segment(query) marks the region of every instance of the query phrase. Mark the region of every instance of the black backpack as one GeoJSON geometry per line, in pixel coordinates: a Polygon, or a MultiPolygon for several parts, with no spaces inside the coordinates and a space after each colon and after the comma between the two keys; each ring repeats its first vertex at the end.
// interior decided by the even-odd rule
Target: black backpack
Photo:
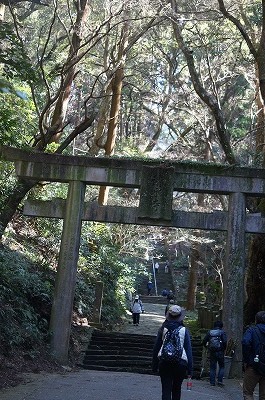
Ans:
{"type": "Polygon", "coordinates": [[[174,363],[176,363],[180,361],[182,355],[183,349],[183,347],[180,340],[179,333],[180,329],[184,327],[180,326],[179,327],[174,329],[175,330],[168,330],[165,334],[162,346],[159,353],[159,359],[163,361],[174,363]]]}
{"type": "Polygon", "coordinates": [[[222,336],[222,330],[218,329],[214,329],[209,331],[210,337],[208,344],[208,348],[211,352],[215,352],[223,350],[221,334],[222,336]]]}
{"type": "Polygon", "coordinates": [[[258,339],[259,345],[258,352],[257,357],[258,355],[258,361],[255,361],[256,357],[256,354],[255,357],[253,365],[254,370],[260,375],[263,376],[265,376],[265,334],[261,332],[259,328],[257,327],[254,328],[254,333],[258,339]]]}

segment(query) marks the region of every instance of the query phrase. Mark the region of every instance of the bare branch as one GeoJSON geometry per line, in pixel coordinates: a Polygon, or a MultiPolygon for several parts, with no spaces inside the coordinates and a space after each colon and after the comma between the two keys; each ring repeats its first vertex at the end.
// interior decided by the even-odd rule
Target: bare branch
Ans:
{"type": "Polygon", "coordinates": [[[79,125],[74,128],[74,129],[68,136],[60,145],[56,150],[55,153],[62,153],[63,150],[68,147],[68,146],[77,136],[83,132],[89,127],[91,126],[94,121],[96,117],[96,113],[92,113],[90,117],[89,118],[85,118],[79,125]]]}
{"type": "Polygon", "coordinates": [[[224,1],[222,0],[218,0],[219,6],[219,8],[224,17],[231,21],[237,28],[246,42],[247,45],[251,53],[256,60],[257,54],[257,52],[251,40],[244,27],[240,22],[239,20],[229,13],[224,4],[224,1]]]}
{"type": "MultiPolygon", "coordinates": [[[[188,48],[184,41],[177,19],[173,17],[172,21],[173,25],[173,28],[176,40],[186,59],[187,64],[193,85],[196,92],[203,102],[209,107],[213,114],[215,119],[219,140],[224,152],[226,156],[227,161],[231,164],[235,164],[236,160],[233,152],[227,132],[223,113],[221,109],[217,99],[213,95],[206,91],[199,78],[195,65],[194,58],[192,50],[188,48]]],[[[176,6],[175,0],[172,0],[173,8],[174,12],[176,12],[177,4],[176,6]]]]}

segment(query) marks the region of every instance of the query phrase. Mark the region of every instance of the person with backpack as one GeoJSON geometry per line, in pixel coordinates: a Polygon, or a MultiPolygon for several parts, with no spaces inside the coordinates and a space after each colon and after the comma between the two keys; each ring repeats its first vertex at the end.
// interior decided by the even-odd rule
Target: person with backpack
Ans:
{"type": "Polygon", "coordinates": [[[192,365],[193,363],[191,341],[190,334],[187,328],[183,326],[184,312],[179,305],[171,305],[167,313],[165,321],[159,329],[154,346],[153,351],[152,371],[156,373],[158,369],[160,375],[162,390],[162,400],[180,400],[181,396],[181,388],[183,380],[187,375],[190,379],[192,375],[192,365]]]}
{"type": "Polygon", "coordinates": [[[139,297],[139,295],[136,295],[132,304],[131,309],[133,320],[133,325],[134,325],[138,326],[139,324],[140,318],[140,314],[144,312],[144,307],[142,302],[139,297]]]}
{"type": "Polygon", "coordinates": [[[243,336],[242,342],[243,364],[244,369],[243,386],[243,396],[244,400],[253,400],[254,396],[253,394],[256,386],[259,384],[259,400],[265,399],[265,311],[259,311],[255,317],[255,325],[250,326],[245,332],[243,336]]]}
{"type": "Polygon", "coordinates": [[[201,343],[209,350],[210,364],[210,382],[211,386],[215,386],[216,382],[216,375],[217,363],[219,368],[217,379],[218,386],[223,386],[224,366],[224,357],[225,351],[227,344],[227,337],[226,333],[223,329],[223,321],[215,321],[213,329],[209,330],[201,343]]]}

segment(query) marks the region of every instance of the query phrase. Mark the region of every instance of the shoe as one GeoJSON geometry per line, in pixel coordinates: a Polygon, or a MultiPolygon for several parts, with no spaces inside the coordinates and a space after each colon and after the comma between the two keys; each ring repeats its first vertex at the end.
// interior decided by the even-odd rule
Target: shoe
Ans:
{"type": "Polygon", "coordinates": [[[223,382],[218,382],[218,386],[223,387],[224,386],[223,382]]]}
{"type": "Polygon", "coordinates": [[[211,384],[209,385],[214,386],[216,385],[211,383],[211,384]]]}

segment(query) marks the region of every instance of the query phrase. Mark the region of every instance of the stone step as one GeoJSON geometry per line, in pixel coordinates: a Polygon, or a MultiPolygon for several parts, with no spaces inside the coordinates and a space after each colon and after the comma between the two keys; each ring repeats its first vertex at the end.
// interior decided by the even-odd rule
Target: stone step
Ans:
{"type": "Polygon", "coordinates": [[[146,374],[153,375],[153,373],[150,366],[146,367],[148,368],[133,366],[125,366],[121,367],[117,365],[113,366],[96,365],[92,364],[81,365],[84,369],[95,370],[105,371],[122,372],[129,372],[142,374],[146,374]]]}
{"type": "Polygon", "coordinates": [[[137,350],[137,349],[130,348],[122,349],[118,348],[116,349],[113,348],[109,349],[104,349],[94,348],[94,346],[92,346],[84,352],[88,355],[91,356],[95,355],[100,356],[101,354],[108,355],[121,355],[146,356],[150,356],[150,349],[145,349],[147,350],[141,349],[143,348],[137,350]]]}
{"type": "MultiPolygon", "coordinates": [[[[82,366],[86,369],[108,370],[140,373],[147,374],[152,374],[151,368],[152,360],[152,353],[155,337],[151,335],[128,334],[119,332],[108,332],[95,330],[92,335],[90,343],[85,353],[82,366]]],[[[193,337],[192,340],[193,353],[194,371],[194,377],[199,377],[201,369],[202,349],[201,341],[200,337],[193,337]]]]}
{"type": "Polygon", "coordinates": [[[155,339],[153,335],[150,335],[132,334],[117,332],[108,332],[100,331],[96,330],[98,331],[94,331],[92,335],[93,339],[97,340],[98,339],[102,340],[104,339],[117,341],[117,340],[121,341],[125,340],[128,341],[128,336],[129,336],[131,340],[136,342],[139,341],[142,343],[143,341],[146,342],[151,342],[155,339]]]}
{"type": "Polygon", "coordinates": [[[135,345],[133,345],[129,343],[126,345],[120,346],[119,343],[107,345],[108,344],[101,345],[92,343],[89,347],[88,350],[98,351],[100,350],[104,351],[121,352],[136,352],[141,350],[143,352],[148,352],[152,351],[153,347],[153,345],[148,346],[139,346],[139,344],[135,345]]]}
{"type": "Polygon", "coordinates": [[[145,355],[145,356],[141,354],[136,355],[128,354],[108,354],[100,353],[96,354],[89,354],[89,360],[91,361],[93,360],[97,362],[105,361],[109,362],[113,361],[126,362],[137,361],[140,363],[151,362],[149,361],[153,358],[149,355],[145,355]]]}

